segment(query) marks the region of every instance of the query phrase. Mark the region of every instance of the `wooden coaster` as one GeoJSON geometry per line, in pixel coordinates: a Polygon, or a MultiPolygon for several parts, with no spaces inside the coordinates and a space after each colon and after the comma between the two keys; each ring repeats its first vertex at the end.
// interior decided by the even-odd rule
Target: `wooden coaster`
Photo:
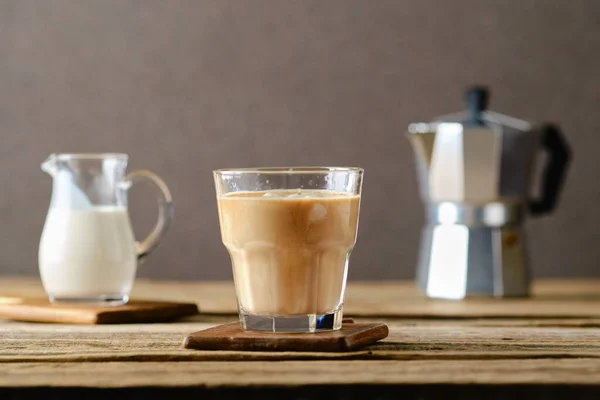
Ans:
{"type": "Polygon", "coordinates": [[[344,319],[341,329],[337,331],[312,333],[276,333],[243,331],[239,322],[226,324],[193,333],[187,336],[184,341],[183,346],[188,349],[205,350],[257,351],[291,351],[314,352],[346,352],[355,350],[378,341],[388,336],[389,330],[385,324],[377,323],[355,323],[351,320],[344,319]]]}
{"type": "Polygon", "coordinates": [[[76,324],[115,324],[163,322],[197,314],[198,310],[197,305],[192,303],[182,303],[158,301],[131,300],[127,305],[113,307],[105,306],[96,307],[88,305],[76,304],[52,304],[47,299],[0,297],[0,318],[19,321],[76,324]]]}

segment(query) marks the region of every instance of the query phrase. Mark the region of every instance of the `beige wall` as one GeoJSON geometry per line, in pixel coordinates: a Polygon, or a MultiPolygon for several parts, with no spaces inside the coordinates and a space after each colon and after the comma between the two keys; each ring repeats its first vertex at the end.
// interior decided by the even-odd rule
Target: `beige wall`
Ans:
{"type": "MultiPolygon", "coordinates": [[[[218,167],[314,164],[356,164],[366,169],[359,241],[351,261],[351,278],[403,278],[413,276],[422,212],[417,193],[411,148],[402,133],[409,122],[463,109],[462,88],[475,81],[493,87],[492,109],[508,114],[538,120],[551,120],[562,125],[576,155],[559,211],[550,217],[528,222],[536,276],[600,275],[600,183],[599,174],[600,2],[593,0],[459,0],[389,0],[211,0],[1,0],[0,9],[0,273],[37,274],[37,246],[50,196],[51,182],[38,167],[49,152],[129,152],[132,168],[150,168],[163,176],[171,188],[176,206],[176,222],[161,247],[140,271],[141,276],[186,279],[230,278],[229,260],[220,243],[211,170],[218,167]]],[[[144,233],[154,216],[154,203],[138,189],[131,200],[137,232],[144,233]]]]}

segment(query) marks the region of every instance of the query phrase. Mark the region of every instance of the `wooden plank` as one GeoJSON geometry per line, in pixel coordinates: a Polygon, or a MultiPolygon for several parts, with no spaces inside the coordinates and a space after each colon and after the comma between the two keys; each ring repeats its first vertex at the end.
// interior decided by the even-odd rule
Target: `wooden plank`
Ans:
{"type": "MultiPolygon", "coordinates": [[[[449,301],[426,299],[419,293],[411,282],[349,282],[344,314],[351,316],[408,318],[543,318],[585,319],[590,318],[600,319],[600,279],[588,279],[586,280],[543,280],[535,283],[533,287],[534,298],[528,299],[503,299],[475,298],[462,301],[449,301]]],[[[232,282],[155,282],[144,280],[137,280],[132,296],[142,299],[191,302],[198,303],[203,314],[217,314],[236,315],[235,293],[232,282]]],[[[38,278],[1,278],[0,283],[0,295],[40,296],[44,294],[38,278]]]]}
{"type": "Polygon", "coordinates": [[[532,385],[600,385],[600,359],[544,359],[540,360],[488,360],[484,361],[456,360],[371,361],[347,360],[261,362],[179,362],[175,363],[149,362],[133,362],[45,363],[0,364],[0,387],[34,387],[38,386],[61,387],[87,387],[108,388],[145,386],[156,387],[180,387],[201,386],[214,388],[219,387],[269,386],[288,387],[319,385],[396,385],[405,384],[416,385],[433,384],[532,385]]]}
{"type": "Polygon", "coordinates": [[[291,352],[195,351],[182,348],[183,338],[189,333],[208,328],[216,324],[208,322],[183,322],[168,324],[108,325],[93,326],[77,325],[50,325],[9,322],[0,324],[0,363],[12,363],[31,361],[64,362],[127,361],[198,361],[213,360],[222,361],[241,360],[338,359],[387,359],[391,360],[462,359],[503,359],[600,357],[600,328],[526,328],[515,326],[488,326],[464,325],[462,321],[443,321],[439,324],[428,323],[422,324],[397,322],[389,322],[390,333],[388,338],[363,350],[343,354],[304,352],[295,353],[291,352]]]}

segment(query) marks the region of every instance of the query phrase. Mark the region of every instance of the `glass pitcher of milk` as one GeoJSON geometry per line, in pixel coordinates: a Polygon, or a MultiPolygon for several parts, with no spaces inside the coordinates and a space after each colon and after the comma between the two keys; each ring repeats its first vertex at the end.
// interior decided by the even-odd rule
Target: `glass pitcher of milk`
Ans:
{"type": "Polygon", "coordinates": [[[171,195],[164,181],[152,172],[141,170],[125,175],[128,159],[127,154],[52,154],[42,163],[41,168],[53,177],[52,198],[40,241],[39,254],[39,265],[42,282],[51,302],[76,302],[103,305],[119,305],[127,303],[138,265],[158,244],[170,225],[173,213],[171,195]],[[128,212],[127,193],[132,184],[144,181],[154,186],[158,201],[158,221],[149,236],[140,243],[135,240],[128,212]]]}

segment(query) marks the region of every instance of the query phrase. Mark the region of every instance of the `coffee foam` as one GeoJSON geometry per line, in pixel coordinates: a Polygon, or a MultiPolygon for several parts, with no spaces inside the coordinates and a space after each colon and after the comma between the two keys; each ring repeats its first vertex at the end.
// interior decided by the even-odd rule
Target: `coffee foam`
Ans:
{"type": "Polygon", "coordinates": [[[285,189],[281,189],[262,191],[246,191],[232,192],[219,196],[220,198],[235,199],[273,199],[282,200],[286,199],[293,200],[302,200],[304,199],[309,200],[322,199],[326,198],[330,199],[359,197],[360,196],[350,193],[330,190],[308,189],[299,188],[294,190],[285,189]]]}

